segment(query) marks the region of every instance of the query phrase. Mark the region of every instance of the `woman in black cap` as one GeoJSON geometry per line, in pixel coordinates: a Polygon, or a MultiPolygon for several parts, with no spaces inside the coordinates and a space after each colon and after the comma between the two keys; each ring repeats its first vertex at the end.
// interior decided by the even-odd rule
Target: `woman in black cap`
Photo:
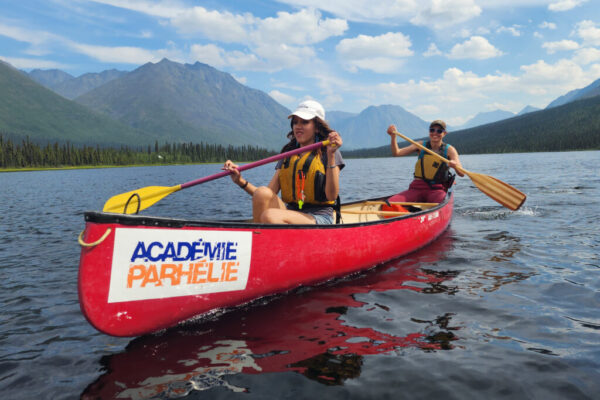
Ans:
{"type": "Polygon", "coordinates": [[[465,175],[455,168],[462,168],[458,153],[454,147],[442,141],[447,134],[445,121],[435,120],[429,126],[429,140],[423,145],[450,161],[448,165],[413,144],[403,148],[399,148],[395,133],[396,129],[394,125],[389,126],[387,132],[391,137],[391,151],[394,156],[403,156],[418,152],[420,152],[415,166],[414,179],[407,190],[393,196],[387,200],[397,202],[418,202],[439,203],[443,201],[454,180],[455,175],[451,173],[450,168],[454,168],[459,176],[465,175]]]}

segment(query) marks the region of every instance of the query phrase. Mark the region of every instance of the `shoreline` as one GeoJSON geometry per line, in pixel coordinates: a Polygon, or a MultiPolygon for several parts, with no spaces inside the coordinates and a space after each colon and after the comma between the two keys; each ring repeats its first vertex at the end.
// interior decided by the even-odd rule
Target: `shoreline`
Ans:
{"type": "MultiPolygon", "coordinates": [[[[184,163],[162,164],[139,164],[117,165],[101,165],[79,166],[48,167],[34,167],[12,168],[0,168],[0,173],[23,172],[48,171],[67,170],[92,169],[119,168],[146,167],[174,166],[189,165],[198,165],[221,164],[216,162],[206,162],[204,163],[184,163]]],[[[251,161],[240,161],[243,163],[251,161]]]]}
{"type": "MultiPolygon", "coordinates": [[[[200,165],[221,164],[221,162],[193,162],[189,163],[180,163],[158,164],[138,164],[116,165],[63,166],[61,167],[34,167],[12,168],[0,168],[0,173],[23,172],[48,171],[65,170],[92,169],[119,168],[146,167],[174,166],[191,165],[200,165]]],[[[568,152],[577,152],[600,151],[600,149],[581,149],[577,150],[557,151],[529,152],[503,153],[461,153],[461,156],[466,155],[485,155],[496,154],[500,155],[507,154],[547,153],[568,152]]],[[[381,158],[388,158],[393,157],[390,155],[386,156],[356,157],[351,155],[343,157],[346,159],[358,159],[381,158]]],[[[245,161],[237,161],[243,164],[253,162],[258,160],[249,160],[245,161]]],[[[347,152],[351,152],[355,150],[350,150],[347,152]]]]}

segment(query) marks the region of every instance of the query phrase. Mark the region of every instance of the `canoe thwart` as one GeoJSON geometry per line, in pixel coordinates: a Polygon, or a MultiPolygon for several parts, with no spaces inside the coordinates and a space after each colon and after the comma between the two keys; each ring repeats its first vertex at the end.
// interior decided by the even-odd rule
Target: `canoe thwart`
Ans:
{"type": "Polygon", "coordinates": [[[343,214],[374,214],[379,215],[396,216],[412,214],[409,212],[387,211],[373,210],[341,210],[342,215],[343,214]]]}
{"type": "MultiPolygon", "coordinates": [[[[390,205],[414,206],[417,207],[434,207],[439,205],[439,203],[432,203],[412,202],[389,202],[390,205]]],[[[388,204],[387,202],[383,201],[365,201],[364,204],[369,205],[381,205],[388,204]]]]}

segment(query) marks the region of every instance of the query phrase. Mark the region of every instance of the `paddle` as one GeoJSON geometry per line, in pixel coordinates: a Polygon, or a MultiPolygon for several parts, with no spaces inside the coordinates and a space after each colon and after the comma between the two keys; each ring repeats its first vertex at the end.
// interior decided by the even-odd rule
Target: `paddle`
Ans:
{"type": "MultiPolygon", "coordinates": [[[[170,194],[180,190],[230,175],[231,171],[225,171],[175,186],[168,187],[162,186],[149,186],[124,193],[111,197],[105,204],[103,208],[103,212],[111,212],[127,214],[136,213],[151,206],[170,194]]],[[[325,141],[316,143],[272,156],[264,159],[240,166],[237,170],[242,171],[254,168],[269,163],[328,145],[329,141],[325,141]]]]}
{"type": "MultiPolygon", "coordinates": [[[[519,209],[526,199],[526,195],[515,188],[493,177],[482,174],[470,172],[460,167],[456,169],[470,178],[477,188],[485,194],[505,207],[514,211],[519,209]]],[[[442,161],[447,163],[450,161],[422,145],[416,142],[396,131],[392,132],[398,136],[411,143],[442,161]]]]}

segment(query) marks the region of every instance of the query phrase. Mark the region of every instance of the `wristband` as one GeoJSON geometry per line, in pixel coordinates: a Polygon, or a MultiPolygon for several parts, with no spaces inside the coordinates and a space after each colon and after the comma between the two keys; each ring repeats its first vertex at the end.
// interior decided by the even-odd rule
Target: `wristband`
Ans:
{"type": "Polygon", "coordinates": [[[332,165],[334,166],[326,166],[331,169],[338,167],[337,166],[337,165],[332,165]]]}
{"type": "Polygon", "coordinates": [[[240,185],[239,184],[240,188],[244,189],[248,186],[249,182],[249,181],[246,180],[246,181],[244,185],[240,185]]]}

